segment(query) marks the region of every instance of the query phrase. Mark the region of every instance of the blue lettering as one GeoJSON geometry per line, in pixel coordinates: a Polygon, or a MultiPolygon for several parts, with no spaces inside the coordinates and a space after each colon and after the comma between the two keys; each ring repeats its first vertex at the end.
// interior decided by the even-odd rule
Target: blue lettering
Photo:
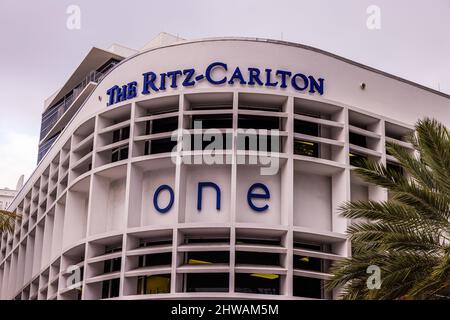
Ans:
{"type": "Polygon", "coordinates": [[[182,86],[186,87],[187,86],[193,86],[195,85],[195,81],[191,80],[192,79],[195,72],[195,69],[185,69],[184,71],[183,69],[183,74],[186,76],[182,84],[182,86]]]}
{"type": "Polygon", "coordinates": [[[318,81],[320,82],[317,82],[315,78],[313,76],[309,76],[310,84],[310,88],[309,92],[311,93],[315,93],[315,89],[320,93],[318,94],[323,95],[324,87],[324,80],[323,78],[319,78],[318,81]]]}
{"type": "Polygon", "coordinates": [[[252,199],[270,199],[270,194],[269,190],[265,184],[261,183],[254,183],[249,189],[247,195],[247,201],[249,205],[254,211],[261,212],[266,211],[269,207],[268,203],[261,207],[257,206],[253,203],[252,199]],[[263,189],[261,190],[265,193],[255,193],[254,190],[257,189],[263,189]]]}
{"type": "Polygon", "coordinates": [[[226,71],[227,71],[227,64],[220,62],[212,62],[207,68],[205,72],[205,76],[208,82],[212,83],[210,84],[219,85],[225,83],[227,80],[226,76],[219,80],[214,80],[211,76],[211,74],[214,68],[219,67],[220,67],[226,71]]]}
{"type": "Polygon", "coordinates": [[[159,90],[154,83],[154,80],[155,82],[157,76],[156,75],[154,72],[143,73],[144,78],[143,81],[143,89],[142,94],[149,94],[150,92],[150,88],[154,91],[156,92],[159,91],[159,90]]]}
{"type": "Polygon", "coordinates": [[[137,82],[135,81],[128,83],[127,88],[127,95],[126,99],[131,99],[137,96],[137,82]]]}
{"type": "Polygon", "coordinates": [[[270,69],[265,69],[266,75],[266,81],[265,86],[270,86],[274,87],[278,85],[278,82],[271,82],[271,76],[272,70],[270,69]]]}
{"type": "Polygon", "coordinates": [[[260,80],[259,75],[260,77],[260,70],[257,68],[248,68],[249,74],[249,78],[248,85],[255,85],[255,80],[261,87],[263,84],[264,83],[260,80]]]}
{"type": "Polygon", "coordinates": [[[167,72],[167,77],[172,79],[170,87],[173,88],[177,88],[177,77],[182,74],[181,70],[177,70],[173,71],[167,72]]]}
{"type": "Polygon", "coordinates": [[[221,193],[220,189],[218,185],[212,182],[199,182],[198,185],[198,191],[197,206],[197,210],[201,212],[202,206],[202,194],[203,188],[208,187],[214,188],[216,192],[216,209],[220,211],[221,193]]]}
{"type": "Polygon", "coordinates": [[[165,82],[166,78],[166,74],[165,73],[161,73],[160,76],[160,83],[159,90],[166,90],[165,82]]]}
{"type": "Polygon", "coordinates": [[[116,91],[119,87],[116,85],[111,88],[106,91],[108,92],[106,92],[109,97],[108,102],[107,106],[108,105],[109,106],[113,104],[114,104],[115,93],[116,91]]]}
{"type": "Polygon", "coordinates": [[[246,84],[246,81],[245,81],[243,76],[241,72],[239,67],[236,67],[236,68],[232,76],[228,82],[228,84],[234,84],[234,80],[236,79],[240,81],[238,82],[243,85],[246,84]]]}
{"type": "Polygon", "coordinates": [[[287,81],[288,77],[290,77],[292,73],[288,71],[281,70],[277,70],[276,73],[277,76],[281,76],[281,83],[280,88],[287,88],[287,81]]]}
{"type": "Polygon", "coordinates": [[[121,88],[117,88],[116,99],[115,98],[115,103],[121,102],[125,100],[126,100],[127,89],[127,85],[123,85],[121,88]]]}
{"type": "Polygon", "coordinates": [[[292,77],[291,82],[292,88],[293,86],[295,90],[302,91],[304,90],[309,86],[309,82],[307,77],[299,72],[292,77]],[[297,80],[297,79],[299,76],[302,80],[304,84],[304,86],[302,87],[298,85],[297,80]]]}
{"type": "Polygon", "coordinates": [[[160,213],[166,213],[172,208],[174,201],[174,192],[172,188],[170,186],[166,185],[162,185],[157,188],[157,189],[154,194],[153,201],[154,206],[156,210],[160,213]],[[163,208],[159,207],[158,200],[159,194],[166,189],[169,193],[170,198],[167,206],[163,208]]]}

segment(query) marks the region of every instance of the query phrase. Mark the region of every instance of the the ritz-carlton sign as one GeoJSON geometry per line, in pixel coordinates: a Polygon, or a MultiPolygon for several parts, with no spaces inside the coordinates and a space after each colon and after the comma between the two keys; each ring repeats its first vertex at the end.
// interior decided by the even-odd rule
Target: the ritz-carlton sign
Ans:
{"type": "MultiPolygon", "coordinates": [[[[152,71],[143,73],[141,93],[144,95],[164,91],[169,87],[175,89],[179,86],[186,87],[193,87],[198,83],[202,81],[206,81],[211,84],[219,86],[239,84],[253,87],[257,86],[285,88],[289,86],[300,92],[308,92],[312,94],[317,93],[321,95],[324,93],[324,79],[311,76],[286,70],[273,70],[269,68],[261,69],[253,67],[243,68],[238,67],[230,68],[226,63],[220,62],[212,62],[207,67],[204,73],[199,73],[194,68],[170,71],[158,74],[152,71]]],[[[138,93],[138,81],[133,81],[120,86],[116,85],[107,90],[108,100],[108,106],[137,97],[138,93]]]]}

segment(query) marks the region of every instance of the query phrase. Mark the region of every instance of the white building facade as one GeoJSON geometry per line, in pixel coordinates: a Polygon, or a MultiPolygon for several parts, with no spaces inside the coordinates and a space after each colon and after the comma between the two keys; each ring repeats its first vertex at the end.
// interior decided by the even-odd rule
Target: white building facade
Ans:
{"type": "Polygon", "coordinates": [[[0,210],[6,210],[9,206],[14,198],[17,192],[14,190],[9,189],[7,188],[3,188],[5,189],[0,189],[0,210]]]}
{"type": "Polygon", "coordinates": [[[327,299],[335,296],[323,289],[330,263],[350,256],[350,246],[345,233],[349,221],[339,216],[339,206],[346,201],[360,199],[386,200],[388,196],[384,190],[365,184],[351,172],[356,160],[366,157],[398,169],[396,160],[386,152],[386,141],[412,148],[404,139],[418,119],[425,116],[434,117],[450,127],[449,96],[322,51],[298,44],[269,40],[237,38],[219,38],[178,42],[147,48],[121,60],[99,80],[88,84],[89,91],[42,159],[10,206],[24,217],[17,222],[14,233],[0,235],[0,298],[5,299],[156,299],[186,298],[327,299]],[[228,142],[215,149],[211,159],[211,143],[222,139],[228,142]],[[267,153],[263,147],[267,140],[270,147],[267,153]],[[203,137],[199,144],[194,137],[203,137]]]}

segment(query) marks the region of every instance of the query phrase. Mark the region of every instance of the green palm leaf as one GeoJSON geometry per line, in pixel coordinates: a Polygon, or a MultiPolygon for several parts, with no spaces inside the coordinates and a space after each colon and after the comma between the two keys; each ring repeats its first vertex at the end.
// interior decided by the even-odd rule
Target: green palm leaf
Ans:
{"type": "Polygon", "coordinates": [[[386,149],[400,162],[405,174],[389,169],[382,165],[368,160],[361,162],[360,167],[355,170],[366,182],[387,189],[391,195],[388,201],[357,201],[345,203],[340,209],[342,216],[351,219],[358,219],[349,226],[347,231],[352,244],[352,257],[341,261],[335,262],[331,268],[332,278],[327,284],[328,289],[340,288],[344,299],[450,299],[450,134],[446,127],[435,120],[425,119],[418,121],[415,134],[408,137],[416,152],[412,152],[397,144],[389,143],[386,149]],[[381,287],[377,289],[369,289],[367,285],[368,274],[366,269],[373,264],[381,269],[381,287]]]}

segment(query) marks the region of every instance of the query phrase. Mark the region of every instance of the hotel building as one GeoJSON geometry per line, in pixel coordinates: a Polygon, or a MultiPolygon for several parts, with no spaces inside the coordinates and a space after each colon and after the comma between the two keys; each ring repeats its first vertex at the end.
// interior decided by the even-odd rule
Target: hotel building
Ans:
{"type": "Polygon", "coordinates": [[[42,119],[38,165],[8,208],[22,214],[12,234],[0,234],[0,298],[29,300],[78,299],[209,299],[213,298],[262,299],[332,299],[336,294],[322,289],[331,263],[349,256],[351,251],[345,232],[349,221],[339,216],[339,206],[346,201],[364,199],[387,200],[387,192],[362,181],[352,172],[358,159],[369,158],[401,171],[395,159],[385,151],[387,141],[413,149],[404,139],[418,119],[425,116],[434,117],[450,127],[450,100],[448,95],[318,49],[290,42],[250,38],[223,38],[184,40],[163,34],[139,51],[116,46],[106,50],[93,48],[62,87],[46,101],[42,119]],[[208,161],[208,144],[221,138],[227,142],[215,150],[216,161],[208,161]],[[271,142],[268,152],[263,148],[265,140],[271,142]]]}

